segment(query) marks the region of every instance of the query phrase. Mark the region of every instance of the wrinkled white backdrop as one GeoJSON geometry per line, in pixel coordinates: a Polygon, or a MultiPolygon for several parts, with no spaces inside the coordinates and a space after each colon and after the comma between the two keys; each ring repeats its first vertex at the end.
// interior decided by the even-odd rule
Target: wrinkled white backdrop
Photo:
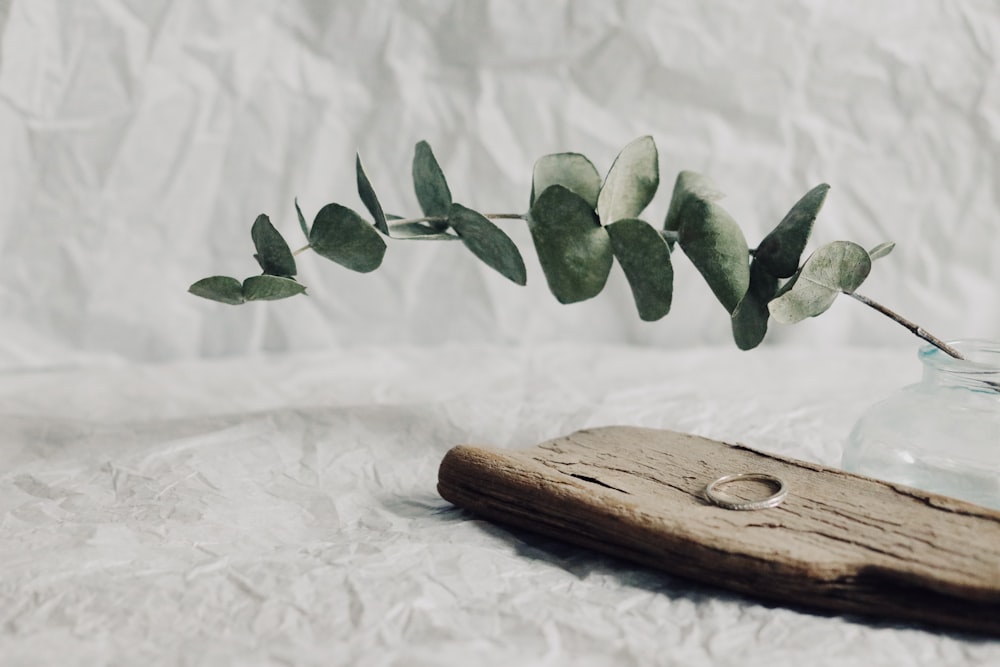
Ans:
{"type": "MultiPolygon", "coordinates": [[[[645,218],[660,222],[678,169],[707,172],[728,195],[725,204],[755,243],[809,187],[824,181],[833,185],[811,245],[843,237],[870,246],[891,238],[898,251],[878,264],[864,291],[946,337],[998,337],[1000,154],[1000,4],[933,1],[635,2],[215,0],[15,0],[3,10],[0,70],[0,366],[13,368],[100,358],[163,360],[374,343],[577,341],[628,342],[667,346],[731,344],[727,315],[679,252],[673,313],[654,325],[639,322],[618,268],[604,293],[585,305],[561,306],[548,293],[524,229],[505,223],[525,253],[530,285],[518,289],[478,262],[458,244],[391,242],[382,270],[362,277],[308,253],[300,258],[300,276],[312,295],[278,303],[227,307],[188,296],[186,286],[207,274],[254,274],[249,228],[256,214],[266,211],[295,248],[300,243],[292,202],[297,195],[308,217],[331,200],[362,210],[354,185],[354,152],[360,151],[387,210],[412,215],[418,211],[408,180],[414,142],[424,138],[432,144],[458,201],[488,212],[526,209],[531,165],[542,153],[584,151],[604,172],[622,144],[649,133],[660,147],[661,189],[645,218]]],[[[908,334],[858,304],[844,300],[820,320],[773,331],[766,342],[910,344],[908,334]]]]}

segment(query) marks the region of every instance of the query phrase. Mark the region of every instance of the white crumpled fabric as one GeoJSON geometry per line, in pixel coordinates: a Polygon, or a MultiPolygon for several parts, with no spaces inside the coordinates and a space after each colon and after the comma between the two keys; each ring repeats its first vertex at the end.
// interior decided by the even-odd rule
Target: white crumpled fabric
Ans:
{"type": "Polygon", "coordinates": [[[419,210],[409,182],[413,144],[429,140],[459,202],[490,213],[527,209],[532,162],[545,152],[582,151],[604,172],[625,143],[649,133],[660,148],[661,191],[644,217],[659,224],[677,171],[690,168],[712,176],[753,246],[812,185],[833,185],[811,246],[843,237],[869,246],[895,239],[899,248],[877,264],[863,290],[945,337],[1000,338],[998,176],[1000,8],[992,2],[784,1],[769,3],[675,1],[531,0],[0,0],[0,563],[0,665],[814,665],[1000,665],[998,644],[980,638],[768,606],[479,520],[448,505],[435,492],[436,467],[449,447],[465,442],[523,447],[587,426],[621,423],[690,431],[835,466],[850,425],[865,406],[918,376],[914,338],[847,298],[818,320],[772,331],[762,351],[740,354],[731,344],[729,318],[681,252],[676,252],[674,310],[660,323],[639,322],[624,277],[616,267],[603,294],[586,303],[560,307],[548,292],[524,227],[501,222],[525,253],[529,286],[517,288],[454,244],[391,242],[381,270],[358,276],[306,252],[297,260],[309,297],[233,308],[188,296],[187,285],[208,274],[255,274],[249,227],[265,212],[295,248],[302,244],[291,201],[297,196],[308,218],[332,200],[362,210],[355,188],[354,155],[358,150],[387,211],[412,216],[419,210]]]}
{"type": "Polygon", "coordinates": [[[300,665],[748,665],[988,665],[1000,662],[998,642],[880,621],[817,614],[764,604],[519,531],[511,531],[451,507],[435,491],[437,465],[448,448],[462,442],[518,448],[595,424],[632,424],[693,432],[834,465],[847,429],[865,406],[918,374],[911,354],[859,349],[817,353],[799,348],[769,349],[753,355],[709,348],[667,352],[622,346],[554,345],[534,346],[365,347],[347,351],[239,360],[58,370],[0,376],[0,399],[6,408],[0,434],[0,653],[3,664],[300,665]]]}

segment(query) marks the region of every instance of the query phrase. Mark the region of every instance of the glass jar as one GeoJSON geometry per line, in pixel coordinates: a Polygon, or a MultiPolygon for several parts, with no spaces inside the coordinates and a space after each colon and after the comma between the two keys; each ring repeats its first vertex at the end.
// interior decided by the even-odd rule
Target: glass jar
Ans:
{"type": "Polygon", "coordinates": [[[921,348],[918,355],[923,365],[923,381],[902,389],[866,411],[855,426],[846,445],[842,465],[849,471],[967,500],[982,505],[1000,509],[1000,343],[976,340],[951,343],[967,360],[957,360],[930,344],[921,348]]]}

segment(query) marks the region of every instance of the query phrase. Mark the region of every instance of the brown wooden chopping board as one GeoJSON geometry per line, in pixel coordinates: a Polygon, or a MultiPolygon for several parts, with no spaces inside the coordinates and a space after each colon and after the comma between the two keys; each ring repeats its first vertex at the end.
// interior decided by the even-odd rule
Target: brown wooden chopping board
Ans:
{"type": "MultiPolygon", "coordinates": [[[[814,608],[910,620],[1000,636],[1000,512],[950,498],[697,436],[669,431],[628,427],[607,427],[581,431],[522,451],[461,446],[449,450],[440,467],[438,489],[444,499],[485,517],[641,563],[677,575],[767,600],[814,608]],[[766,473],[781,478],[788,488],[787,498],[776,508],[747,511],[726,510],[705,500],[704,489],[713,480],[732,473],[766,473]]],[[[724,488],[732,496],[753,500],[773,491],[757,482],[738,482],[724,488]]]]}

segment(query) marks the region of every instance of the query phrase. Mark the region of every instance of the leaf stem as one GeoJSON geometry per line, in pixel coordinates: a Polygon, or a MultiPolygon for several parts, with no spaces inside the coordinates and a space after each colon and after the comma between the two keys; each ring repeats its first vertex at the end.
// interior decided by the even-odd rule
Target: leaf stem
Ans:
{"type": "Polygon", "coordinates": [[[964,356],[954,348],[935,336],[934,336],[919,326],[883,305],[863,295],[856,292],[845,292],[849,296],[883,314],[908,329],[912,333],[933,345],[949,355],[957,359],[964,360],[964,356]]]}
{"type": "Polygon", "coordinates": [[[312,247],[310,243],[296,250],[291,254],[294,256],[296,256],[304,252],[312,247]]]}

